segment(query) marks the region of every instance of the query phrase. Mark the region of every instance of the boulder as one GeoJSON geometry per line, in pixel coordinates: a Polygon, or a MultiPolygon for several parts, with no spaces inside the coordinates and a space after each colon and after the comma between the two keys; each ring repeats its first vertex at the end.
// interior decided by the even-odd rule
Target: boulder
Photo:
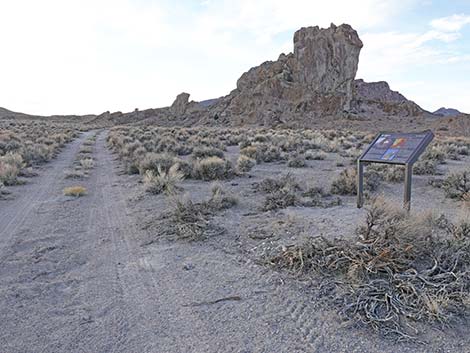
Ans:
{"type": "Polygon", "coordinates": [[[181,116],[186,112],[189,102],[189,100],[190,94],[183,92],[178,95],[175,100],[172,104],[170,108],[170,113],[176,117],[180,117],[181,116]]]}

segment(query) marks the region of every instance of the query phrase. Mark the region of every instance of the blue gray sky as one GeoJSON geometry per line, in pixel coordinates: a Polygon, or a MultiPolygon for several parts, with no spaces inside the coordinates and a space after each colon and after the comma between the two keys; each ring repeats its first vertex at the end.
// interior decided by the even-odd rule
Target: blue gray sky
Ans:
{"type": "Polygon", "coordinates": [[[357,77],[370,81],[386,80],[396,90],[431,111],[443,106],[456,108],[470,114],[470,0],[288,0],[183,0],[177,1],[161,0],[0,0],[0,106],[13,110],[34,114],[79,114],[152,108],[171,104],[176,95],[183,91],[190,93],[193,100],[202,100],[221,96],[230,93],[242,73],[266,60],[275,60],[281,52],[292,52],[292,38],[294,31],[303,26],[349,23],[358,31],[364,45],[361,55],[357,77]]]}

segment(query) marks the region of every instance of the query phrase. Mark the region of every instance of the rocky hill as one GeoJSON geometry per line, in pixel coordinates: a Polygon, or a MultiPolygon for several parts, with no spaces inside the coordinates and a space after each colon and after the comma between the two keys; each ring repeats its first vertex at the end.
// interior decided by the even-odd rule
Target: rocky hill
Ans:
{"type": "Polygon", "coordinates": [[[433,113],[433,114],[446,117],[451,116],[457,116],[461,114],[462,114],[459,110],[451,108],[448,108],[442,107],[440,108],[434,112],[433,113]]]}
{"type": "MultiPolygon", "coordinates": [[[[97,116],[89,116],[87,120],[90,124],[105,126],[130,123],[145,124],[192,126],[196,125],[221,126],[244,126],[248,125],[272,127],[314,127],[334,129],[342,128],[364,130],[419,130],[436,127],[443,130],[447,128],[437,121],[438,116],[428,112],[398,92],[391,90],[387,82],[367,82],[356,78],[360,52],[363,44],[355,30],[347,24],[336,26],[332,23],[329,28],[305,27],[295,32],[293,39],[293,53],[281,54],[277,61],[267,61],[243,73],[236,83],[236,88],[226,96],[200,102],[190,101],[190,93],[180,93],[170,107],[134,111],[129,113],[117,112],[113,113],[107,112],[97,116]]],[[[465,125],[469,119],[463,119],[465,125]]]]}
{"type": "Polygon", "coordinates": [[[243,73],[236,83],[236,88],[226,96],[197,103],[189,100],[189,93],[180,94],[170,108],[153,109],[121,115],[117,120],[168,125],[176,124],[189,125],[197,124],[235,126],[247,125],[300,127],[305,126],[336,126],[340,123],[347,126],[368,125],[359,121],[366,122],[380,118],[391,121],[397,118],[414,118],[431,115],[416,104],[390,88],[386,82],[378,82],[368,83],[355,78],[359,62],[359,55],[363,44],[355,30],[347,24],[336,26],[332,24],[329,28],[305,27],[295,32],[293,40],[293,53],[281,54],[277,61],[267,61],[243,73]]]}

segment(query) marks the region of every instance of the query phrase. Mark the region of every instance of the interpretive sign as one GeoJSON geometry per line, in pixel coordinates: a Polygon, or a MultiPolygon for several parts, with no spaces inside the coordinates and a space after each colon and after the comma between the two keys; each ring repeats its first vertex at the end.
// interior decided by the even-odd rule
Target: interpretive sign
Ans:
{"type": "Polygon", "coordinates": [[[363,167],[365,163],[380,163],[405,165],[405,194],[404,198],[405,208],[410,209],[411,191],[412,166],[423,152],[432,140],[435,135],[430,131],[415,133],[379,133],[374,140],[365,151],[358,160],[357,206],[360,208],[363,204],[363,167]]]}

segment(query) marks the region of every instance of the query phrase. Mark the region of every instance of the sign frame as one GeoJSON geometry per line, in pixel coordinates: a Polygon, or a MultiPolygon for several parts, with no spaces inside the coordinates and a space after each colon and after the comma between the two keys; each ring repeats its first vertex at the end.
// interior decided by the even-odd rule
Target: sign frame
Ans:
{"type": "Polygon", "coordinates": [[[435,136],[431,130],[426,130],[426,131],[410,133],[401,133],[379,132],[377,135],[367,148],[357,160],[357,207],[362,208],[364,201],[364,197],[363,195],[364,189],[363,185],[364,181],[364,164],[374,163],[397,165],[403,165],[405,168],[405,181],[404,194],[404,208],[408,211],[410,211],[411,201],[411,190],[413,165],[431,142],[435,136]],[[418,144],[405,161],[383,160],[382,159],[366,158],[369,152],[375,145],[380,137],[386,135],[397,135],[406,137],[409,136],[411,137],[419,135],[424,135],[418,144]]]}

